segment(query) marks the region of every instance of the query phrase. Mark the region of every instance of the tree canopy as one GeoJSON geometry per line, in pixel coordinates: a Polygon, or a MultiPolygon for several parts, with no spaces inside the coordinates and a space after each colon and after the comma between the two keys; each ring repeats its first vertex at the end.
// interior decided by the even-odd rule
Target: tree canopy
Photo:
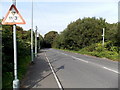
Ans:
{"type": "Polygon", "coordinates": [[[102,36],[103,28],[105,28],[105,41],[112,40],[114,42],[116,42],[116,37],[115,39],[117,32],[117,23],[113,24],[110,24],[105,21],[105,19],[101,18],[94,18],[96,17],[90,18],[89,17],[87,18],[79,19],[69,24],[66,29],[62,32],[60,33],[62,34],[57,35],[56,40],[54,40],[54,44],[53,46],[57,48],[60,48],[74,50],[78,50],[85,47],[90,45],[94,43],[98,43],[98,42],[102,41],[102,36]]]}
{"type": "Polygon", "coordinates": [[[47,34],[45,34],[44,38],[46,47],[51,47],[55,38],[59,35],[58,34],[56,31],[52,31],[48,32],[47,34]]]}

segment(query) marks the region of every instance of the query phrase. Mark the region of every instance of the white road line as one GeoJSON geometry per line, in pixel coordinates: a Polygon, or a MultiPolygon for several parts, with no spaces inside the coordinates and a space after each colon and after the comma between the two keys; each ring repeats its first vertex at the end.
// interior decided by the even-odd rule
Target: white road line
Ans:
{"type": "Polygon", "coordinates": [[[88,61],[78,58],[75,57],[64,53],[60,53],[67,56],[69,56],[80,61],[82,61],[86,63],[88,63],[88,61]]]}
{"type": "Polygon", "coordinates": [[[84,60],[70,55],[64,53],[60,53],[63,54],[67,56],[69,56],[77,60],[82,61],[86,63],[90,63],[98,66],[105,69],[113,72],[118,74],[119,72],[115,70],[113,70],[109,68],[99,65],[95,63],[84,60]]]}
{"type": "Polygon", "coordinates": [[[63,90],[62,85],[61,85],[59,80],[58,79],[57,75],[56,75],[54,70],[48,58],[47,57],[46,53],[45,52],[45,56],[48,62],[53,74],[55,79],[57,83],[59,88],[61,89],[59,90],[63,90]]]}
{"type": "Polygon", "coordinates": [[[99,67],[103,67],[104,66],[94,63],[89,61],[89,63],[99,67]]]}
{"type": "Polygon", "coordinates": [[[92,62],[88,62],[92,64],[93,64],[102,68],[113,72],[118,74],[119,72],[115,70],[108,68],[98,64],[92,62]]]}
{"type": "Polygon", "coordinates": [[[67,56],[68,56],[68,55],[64,53],[60,53],[67,56]]]}
{"type": "Polygon", "coordinates": [[[71,56],[71,57],[80,61],[82,61],[86,63],[88,63],[88,61],[78,58],[77,58],[73,56],[71,56]]]}
{"type": "Polygon", "coordinates": [[[114,72],[118,74],[119,72],[108,68],[106,67],[101,67],[103,68],[110,71],[114,72]]]}

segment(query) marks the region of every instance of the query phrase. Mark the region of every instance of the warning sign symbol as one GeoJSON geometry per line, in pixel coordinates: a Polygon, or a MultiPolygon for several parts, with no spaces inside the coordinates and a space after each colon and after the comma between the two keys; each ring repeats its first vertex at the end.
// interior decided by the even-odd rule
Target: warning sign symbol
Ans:
{"type": "Polygon", "coordinates": [[[25,21],[24,20],[15,6],[16,5],[12,5],[9,10],[7,14],[3,20],[2,23],[4,25],[8,25],[21,24],[25,24],[25,21]]]}

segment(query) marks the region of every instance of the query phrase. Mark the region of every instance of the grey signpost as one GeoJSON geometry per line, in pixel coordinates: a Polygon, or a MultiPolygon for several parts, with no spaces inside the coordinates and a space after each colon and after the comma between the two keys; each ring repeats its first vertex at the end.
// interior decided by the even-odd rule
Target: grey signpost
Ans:
{"type": "Polygon", "coordinates": [[[102,45],[104,48],[104,40],[105,28],[103,28],[103,36],[102,34],[103,38],[103,42],[102,45]]]}
{"type": "Polygon", "coordinates": [[[37,57],[37,27],[36,25],[35,36],[35,57],[37,57]]]}
{"type": "Polygon", "coordinates": [[[14,76],[13,85],[13,89],[15,89],[15,90],[19,88],[19,80],[17,76],[18,76],[17,73],[17,50],[16,35],[16,24],[25,24],[25,22],[21,15],[20,14],[16,7],[16,0],[12,0],[13,2],[13,6],[12,4],[8,12],[5,17],[4,19],[3,17],[2,24],[5,25],[13,25],[13,38],[14,52],[14,76]]]}
{"type": "Polygon", "coordinates": [[[39,33],[39,51],[41,49],[41,45],[40,44],[41,44],[40,39],[40,35],[39,33]]]}
{"type": "MultiPolygon", "coordinates": [[[[13,89],[19,88],[19,80],[17,76],[17,50],[16,37],[16,24],[14,24],[13,27],[13,34],[14,48],[14,77],[15,77],[13,81],[13,89]]],[[[16,0],[13,0],[13,3],[16,7],[16,0]]]]}
{"type": "Polygon", "coordinates": [[[32,1],[32,12],[31,25],[31,63],[33,63],[33,0],[32,1]]]}
{"type": "Polygon", "coordinates": [[[17,76],[17,50],[16,37],[16,25],[13,25],[13,34],[14,32],[13,36],[14,38],[13,37],[14,41],[14,75],[15,79],[13,81],[13,88],[19,88],[19,80],[17,76]]]}

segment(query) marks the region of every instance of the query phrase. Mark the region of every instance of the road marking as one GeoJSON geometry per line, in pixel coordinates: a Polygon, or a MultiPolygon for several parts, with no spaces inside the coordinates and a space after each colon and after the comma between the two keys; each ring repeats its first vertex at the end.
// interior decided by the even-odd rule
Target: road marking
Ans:
{"type": "Polygon", "coordinates": [[[103,68],[110,71],[114,72],[118,74],[119,72],[108,68],[106,67],[101,67],[103,68]]]}
{"type": "Polygon", "coordinates": [[[45,56],[48,62],[53,74],[56,81],[60,90],[63,90],[63,88],[55,72],[48,58],[47,57],[46,53],[45,52],[45,56]]]}
{"type": "Polygon", "coordinates": [[[67,56],[68,56],[68,55],[64,53],[60,53],[67,56]]]}
{"type": "Polygon", "coordinates": [[[71,57],[80,61],[82,61],[86,63],[88,63],[88,61],[78,58],[77,58],[73,56],[71,56],[71,57]]]}
{"type": "Polygon", "coordinates": [[[65,54],[63,55],[69,56],[77,60],[82,61],[86,63],[90,63],[98,66],[105,69],[113,72],[119,74],[119,72],[115,70],[113,70],[109,68],[105,67],[95,63],[88,61],[75,57],[64,53],[60,53],[63,54],[65,54]]]}
{"type": "Polygon", "coordinates": [[[108,68],[98,64],[92,62],[88,62],[90,63],[100,67],[101,68],[111,71],[115,73],[119,74],[119,72],[115,70],[108,68]]]}
{"type": "Polygon", "coordinates": [[[88,61],[78,58],[75,57],[64,53],[60,53],[67,56],[69,56],[80,61],[82,61],[86,63],[88,63],[88,61]]]}

